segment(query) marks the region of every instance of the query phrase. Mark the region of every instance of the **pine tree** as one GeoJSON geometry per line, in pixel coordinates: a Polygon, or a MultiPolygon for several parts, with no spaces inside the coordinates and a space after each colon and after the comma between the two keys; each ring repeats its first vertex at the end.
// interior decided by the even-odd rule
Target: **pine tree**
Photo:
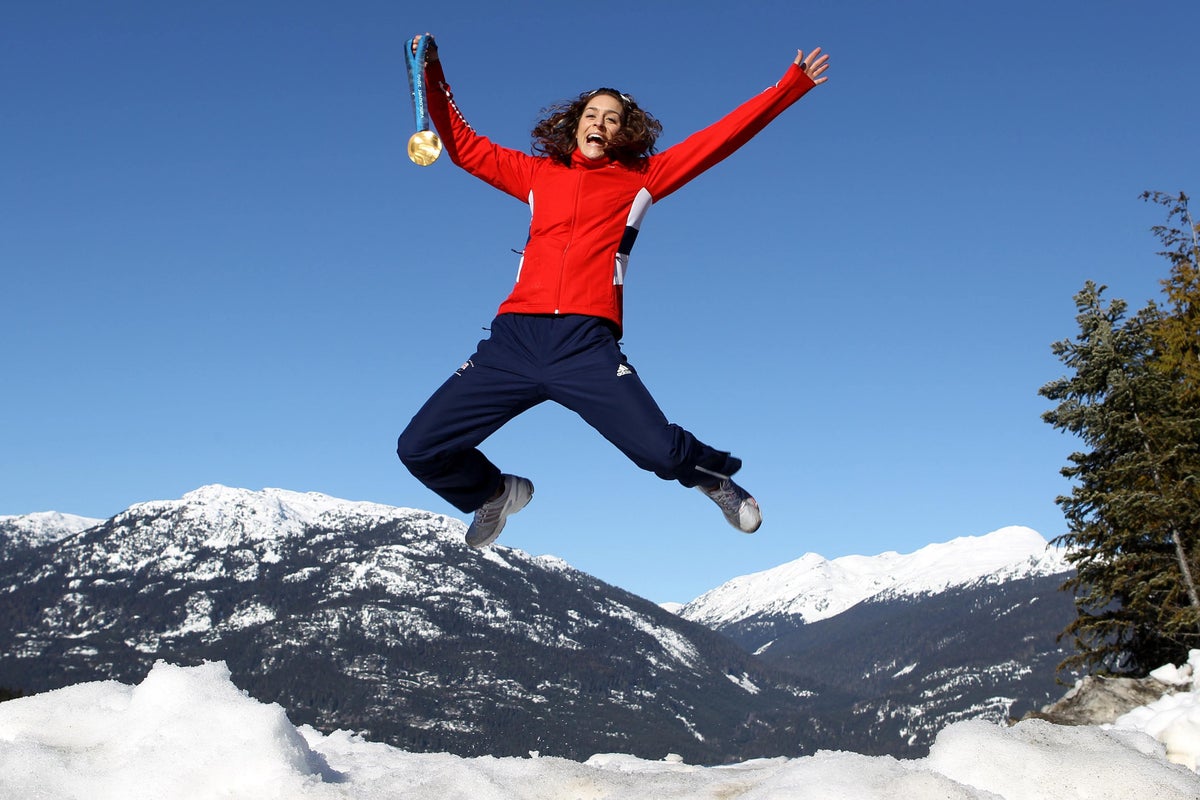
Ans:
{"type": "MultiPolygon", "coordinates": [[[[1077,573],[1063,588],[1075,590],[1077,617],[1062,634],[1072,638],[1078,651],[1059,668],[1089,667],[1104,672],[1140,674],[1163,663],[1185,661],[1188,649],[1200,646],[1200,604],[1195,577],[1200,571],[1200,495],[1197,484],[1200,462],[1200,414],[1195,397],[1195,342],[1179,331],[1194,322],[1196,273],[1172,258],[1172,280],[1164,281],[1171,306],[1165,311],[1153,303],[1127,319],[1125,301],[1103,302],[1104,288],[1089,281],[1076,297],[1080,336],[1053,344],[1053,351],[1074,374],[1045,385],[1039,393],[1060,404],[1042,416],[1051,426],[1077,435],[1091,450],[1072,454],[1062,474],[1075,482],[1070,495],[1058,498],[1070,530],[1055,542],[1066,546],[1077,573]],[[1182,287],[1179,294],[1171,293],[1174,283],[1182,287]]],[[[1154,230],[1173,252],[1182,251],[1179,232],[1166,226],[1154,230]]]]}
{"type": "Polygon", "coordinates": [[[1155,331],[1159,367],[1174,374],[1181,384],[1180,390],[1184,401],[1200,405],[1200,223],[1194,223],[1189,212],[1187,194],[1172,196],[1154,190],[1142,193],[1142,199],[1168,207],[1167,224],[1155,226],[1151,229],[1166,248],[1158,253],[1171,262],[1170,276],[1162,282],[1169,306],[1155,331]]]}
{"type": "Polygon", "coordinates": [[[1172,484],[1174,514],[1176,519],[1174,543],[1193,606],[1200,607],[1195,581],[1200,579],[1200,225],[1194,223],[1189,212],[1187,195],[1181,191],[1176,197],[1155,191],[1143,193],[1142,198],[1168,208],[1167,224],[1154,226],[1152,231],[1165,248],[1157,253],[1170,261],[1169,277],[1161,282],[1166,296],[1166,307],[1158,315],[1150,331],[1154,349],[1153,368],[1162,373],[1172,386],[1175,402],[1169,440],[1172,450],[1169,470],[1162,478],[1172,484]]]}

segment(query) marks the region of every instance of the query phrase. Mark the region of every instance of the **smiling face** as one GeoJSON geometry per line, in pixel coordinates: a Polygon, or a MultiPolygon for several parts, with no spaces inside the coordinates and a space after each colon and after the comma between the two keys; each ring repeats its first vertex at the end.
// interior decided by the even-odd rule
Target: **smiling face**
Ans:
{"type": "Polygon", "coordinates": [[[623,106],[620,100],[608,94],[598,94],[588,100],[577,127],[576,136],[577,147],[581,154],[592,161],[605,157],[605,147],[622,125],[623,106]]]}

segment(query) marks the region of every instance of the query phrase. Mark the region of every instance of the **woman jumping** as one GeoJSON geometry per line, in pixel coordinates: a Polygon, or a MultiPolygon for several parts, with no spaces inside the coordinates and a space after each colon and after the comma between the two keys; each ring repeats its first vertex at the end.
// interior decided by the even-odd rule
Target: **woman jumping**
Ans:
{"type": "Polygon", "coordinates": [[[471,547],[484,547],[498,538],[508,516],[521,510],[534,495],[529,479],[502,473],[477,446],[515,416],[549,399],[577,413],[641,468],[701,491],[719,506],[731,525],[749,534],[759,529],[762,514],[755,499],[732,479],[742,460],[706,444],[666,418],[620,349],[624,287],[630,252],[649,208],[738,149],[814,86],[825,82],[829,58],[818,48],[798,55],[778,83],[747,101],[719,121],[659,153],[654,147],[662,126],[628,95],[602,87],[554,108],[532,131],[533,156],[499,146],[474,131],[455,104],[433,41],[429,41],[425,66],[429,113],[452,161],[473,175],[529,205],[532,219],[514,286],[476,352],[423,404],[398,440],[398,456],[416,478],[462,512],[475,514],[465,538],[471,547]]]}

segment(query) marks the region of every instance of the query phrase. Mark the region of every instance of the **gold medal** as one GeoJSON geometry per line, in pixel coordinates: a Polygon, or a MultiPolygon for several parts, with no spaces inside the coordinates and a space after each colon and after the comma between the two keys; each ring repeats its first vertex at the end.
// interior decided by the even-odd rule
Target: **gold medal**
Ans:
{"type": "Polygon", "coordinates": [[[442,151],[442,144],[436,133],[430,130],[419,130],[410,137],[408,144],[408,155],[411,161],[420,166],[429,166],[438,158],[442,151]]]}

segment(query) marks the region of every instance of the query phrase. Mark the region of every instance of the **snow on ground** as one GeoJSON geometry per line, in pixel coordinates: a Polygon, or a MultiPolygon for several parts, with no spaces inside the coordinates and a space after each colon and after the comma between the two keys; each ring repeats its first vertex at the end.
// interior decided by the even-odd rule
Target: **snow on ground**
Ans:
{"type": "Polygon", "coordinates": [[[756,760],[727,766],[699,767],[676,760],[648,761],[622,755],[596,755],[583,764],[558,758],[462,758],[447,754],[412,754],[341,731],[325,736],[310,727],[293,727],[280,705],[255,702],[234,685],[223,662],[185,668],[159,662],[137,687],[111,681],[86,683],[0,704],[0,798],[119,800],[273,800],[603,800],[655,798],[661,800],[820,798],[824,800],[1062,800],[1083,798],[1121,800],[1195,800],[1200,797],[1200,775],[1193,770],[1200,752],[1200,680],[1200,651],[1193,651],[1189,665],[1167,671],[1182,691],[1104,727],[1060,727],[1035,719],[1008,728],[980,721],[955,723],[942,731],[927,758],[905,761],[843,752],[820,752],[813,756],[756,760]]]}

